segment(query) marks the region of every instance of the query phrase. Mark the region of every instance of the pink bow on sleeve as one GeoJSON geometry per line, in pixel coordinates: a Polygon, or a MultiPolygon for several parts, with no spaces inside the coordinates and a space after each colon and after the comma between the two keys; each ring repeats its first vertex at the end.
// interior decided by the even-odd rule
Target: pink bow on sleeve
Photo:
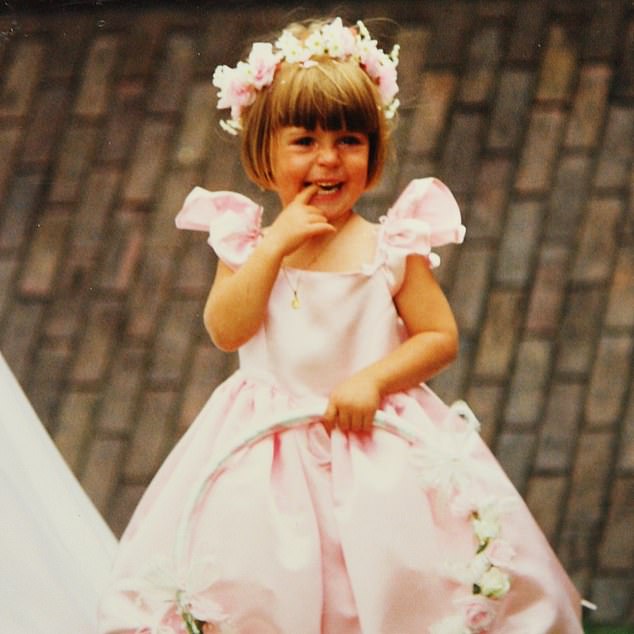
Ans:
{"type": "Polygon", "coordinates": [[[432,266],[437,266],[440,258],[431,252],[431,248],[451,243],[462,243],[466,229],[461,223],[461,217],[458,205],[450,190],[440,181],[434,178],[426,178],[412,180],[382,220],[382,241],[386,246],[412,253],[416,253],[428,257],[432,266]]]}
{"type": "Polygon", "coordinates": [[[200,187],[195,187],[186,198],[182,208],[175,218],[176,228],[203,231],[209,231],[208,243],[225,263],[233,269],[237,268],[245,262],[261,236],[262,207],[243,195],[228,191],[212,192],[200,187]]]}

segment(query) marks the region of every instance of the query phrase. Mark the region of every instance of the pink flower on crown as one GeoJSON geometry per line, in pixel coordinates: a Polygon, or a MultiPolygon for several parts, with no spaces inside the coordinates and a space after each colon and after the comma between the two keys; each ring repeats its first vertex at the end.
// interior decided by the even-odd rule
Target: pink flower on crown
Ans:
{"type": "Polygon", "coordinates": [[[379,90],[383,103],[387,104],[391,103],[398,90],[396,66],[390,61],[382,65],[378,74],[379,90]]]}
{"type": "Polygon", "coordinates": [[[232,108],[232,114],[235,108],[240,109],[252,104],[255,99],[256,93],[252,82],[250,70],[245,63],[240,62],[236,68],[231,68],[227,66],[219,66],[214,73],[213,79],[213,83],[219,90],[218,108],[232,108]]]}
{"type": "Polygon", "coordinates": [[[276,68],[280,60],[278,55],[274,54],[272,44],[268,43],[254,43],[248,58],[248,63],[252,77],[251,83],[256,90],[260,90],[264,87],[272,83],[276,68]]]}
{"type": "Polygon", "coordinates": [[[322,32],[325,47],[329,55],[339,59],[343,59],[354,54],[356,46],[355,36],[351,30],[343,25],[341,18],[337,17],[333,22],[323,27],[322,32]]]}

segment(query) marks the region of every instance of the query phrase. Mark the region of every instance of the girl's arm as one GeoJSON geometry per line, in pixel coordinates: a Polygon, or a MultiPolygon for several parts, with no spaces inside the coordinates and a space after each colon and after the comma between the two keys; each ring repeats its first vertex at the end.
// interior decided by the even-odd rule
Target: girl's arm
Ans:
{"type": "Polygon", "coordinates": [[[215,278],[204,309],[204,323],[215,345],[225,351],[235,350],[251,338],[258,330],[266,314],[269,297],[284,257],[292,252],[308,239],[319,234],[335,231],[318,209],[308,204],[317,187],[311,185],[299,193],[296,197],[279,215],[263,236],[246,262],[235,272],[219,260],[215,278]]]}
{"type": "Polygon", "coordinates": [[[408,256],[405,280],[394,299],[398,311],[410,335],[408,339],[385,357],[360,371],[342,383],[332,392],[324,418],[327,427],[332,428],[335,424],[345,431],[369,431],[382,398],[388,394],[409,389],[429,379],[455,359],[458,348],[458,330],[452,311],[442,290],[433,276],[425,259],[420,256],[408,256]]]}

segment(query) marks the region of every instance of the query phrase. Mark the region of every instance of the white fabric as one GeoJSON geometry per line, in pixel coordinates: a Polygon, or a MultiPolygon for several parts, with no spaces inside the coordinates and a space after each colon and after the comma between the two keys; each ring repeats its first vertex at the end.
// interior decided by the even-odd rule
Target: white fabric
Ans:
{"type": "Polygon", "coordinates": [[[96,630],[96,605],[109,573],[116,544],[114,536],[71,472],[33,410],[2,356],[0,356],[0,575],[2,582],[0,597],[0,630],[12,634],[90,634],[96,630]]]}

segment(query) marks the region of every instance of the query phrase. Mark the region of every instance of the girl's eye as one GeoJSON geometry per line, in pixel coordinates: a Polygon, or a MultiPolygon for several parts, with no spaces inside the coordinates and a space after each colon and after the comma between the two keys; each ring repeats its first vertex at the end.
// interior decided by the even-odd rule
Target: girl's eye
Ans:
{"type": "Polygon", "coordinates": [[[362,143],[363,142],[361,137],[356,135],[346,135],[342,137],[341,136],[340,142],[345,145],[358,145],[362,143]]]}
{"type": "Polygon", "coordinates": [[[302,136],[304,137],[299,137],[294,140],[293,143],[294,145],[305,146],[310,146],[313,142],[313,141],[312,137],[306,136],[302,136]]]}

